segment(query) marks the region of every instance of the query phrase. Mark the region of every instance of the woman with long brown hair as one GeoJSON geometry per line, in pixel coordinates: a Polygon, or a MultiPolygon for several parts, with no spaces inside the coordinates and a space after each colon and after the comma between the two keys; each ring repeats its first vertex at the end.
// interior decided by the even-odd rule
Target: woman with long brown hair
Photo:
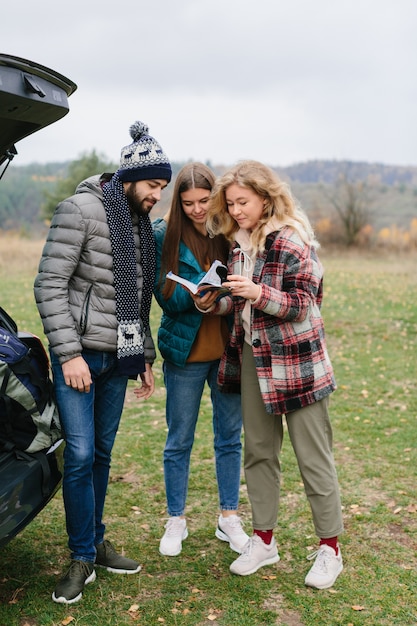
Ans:
{"type": "Polygon", "coordinates": [[[162,555],[175,556],[181,552],[182,542],[188,535],[185,513],[191,453],[202,395],[206,382],[210,388],[213,413],[214,450],[220,509],[216,537],[229,543],[232,550],[240,553],[248,540],[237,514],[241,467],[241,407],[239,394],[225,394],[220,392],[217,383],[218,366],[229,334],[227,318],[205,316],[195,308],[193,300],[188,290],[165,276],[171,271],[197,284],[215,260],[226,263],[229,246],[224,235],[209,238],[206,228],[206,217],[215,176],[208,166],[201,163],[188,163],[177,175],[169,214],[153,223],[156,245],[157,270],[154,294],[163,311],[158,336],[158,346],[164,360],[163,369],[166,392],[166,418],[168,431],[164,453],[164,474],[169,518],[159,548],[162,555]]]}

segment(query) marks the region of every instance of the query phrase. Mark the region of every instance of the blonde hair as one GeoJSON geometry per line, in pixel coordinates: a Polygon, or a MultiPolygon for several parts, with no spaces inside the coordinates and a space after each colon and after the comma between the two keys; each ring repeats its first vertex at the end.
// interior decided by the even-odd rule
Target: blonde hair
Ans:
{"type": "Polygon", "coordinates": [[[211,236],[223,234],[229,241],[233,241],[235,232],[239,229],[237,222],[230,216],[226,201],[226,190],[230,185],[235,184],[252,190],[264,199],[265,205],[263,214],[257,225],[251,233],[251,244],[253,252],[263,251],[265,243],[265,227],[272,220],[282,226],[288,226],[294,229],[305,243],[314,247],[319,246],[308,218],[304,211],[298,206],[287,183],[281,180],[275,172],[267,166],[257,161],[251,160],[246,160],[240,162],[220,177],[213,186],[206,227],[211,236]]]}

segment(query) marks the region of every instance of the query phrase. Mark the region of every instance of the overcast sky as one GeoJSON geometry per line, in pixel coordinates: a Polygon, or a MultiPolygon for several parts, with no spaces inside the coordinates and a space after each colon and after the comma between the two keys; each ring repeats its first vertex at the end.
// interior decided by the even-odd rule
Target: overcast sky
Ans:
{"type": "Polygon", "coordinates": [[[229,165],[243,158],[255,158],[271,165],[283,166],[314,159],[344,159],[402,165],[417,165],[417,0],[146,0],[126,0],[111,3],[104,0],[9,2],[2,12],[0,52],[30,59],[53,69],[73,80],[79,87],[69,100],[70,112],[63,119],[17,144],[16,164],[70,160],[94,149],[114,162],[119,160],[121,146],[130,143],[129,126],[137,119],[145,121],[172,161],[200,160],[229,165]]]}

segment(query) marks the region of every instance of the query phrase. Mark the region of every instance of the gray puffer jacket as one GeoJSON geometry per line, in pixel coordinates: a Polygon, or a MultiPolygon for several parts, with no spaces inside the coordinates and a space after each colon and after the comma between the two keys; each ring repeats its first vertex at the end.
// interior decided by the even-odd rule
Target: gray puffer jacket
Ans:
{"type": "MultiPolygon", "coordinates": [[[[103,195],[99,176],[94,176],[79,184],[76,193],[59,204],[54,214],[39,266],[39,272],[35,280],[35,299],[51,349],[58,356],[61,363],[80,355],[84,348],[115,353],[117,345],[117,326],[113,266],[109,229],[103,204],[103,195]]],[[[132,218],[137,258],[137,281],[139,305],[141,301],[143,281],[138,230],[138,220],[135,214],[132,218]]],[[[153,363],[155,356],[155,346],[149,329],[145,339],[145,362],[153,363]]]]}

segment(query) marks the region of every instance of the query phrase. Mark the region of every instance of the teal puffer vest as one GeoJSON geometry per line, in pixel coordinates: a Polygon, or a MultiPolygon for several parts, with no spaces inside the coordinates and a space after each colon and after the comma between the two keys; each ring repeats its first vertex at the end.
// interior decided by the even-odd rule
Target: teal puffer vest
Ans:
{"type": "MultiPolygon", "coordinates": [[[[165,281],[165,275],[160,281],[161,253],[167,225],[164,219],[160,218],[153,222],[153,227],[156,243],[156,278],[154,288],[154,295],[162,311],[161,323],[158,332],[158,348],[163,358],[176,366],[183,367],[189,355],[202,321],[203,314],[196,309],[193,301],[189,294],[181,285],[177,285],[172,296],[168,300],[164,299],[161,292],[165,281]]],[[[191,252],[181,241],[179,251],[179,275],[193,282],[198,283],[205,273],[191,252]]]]}

